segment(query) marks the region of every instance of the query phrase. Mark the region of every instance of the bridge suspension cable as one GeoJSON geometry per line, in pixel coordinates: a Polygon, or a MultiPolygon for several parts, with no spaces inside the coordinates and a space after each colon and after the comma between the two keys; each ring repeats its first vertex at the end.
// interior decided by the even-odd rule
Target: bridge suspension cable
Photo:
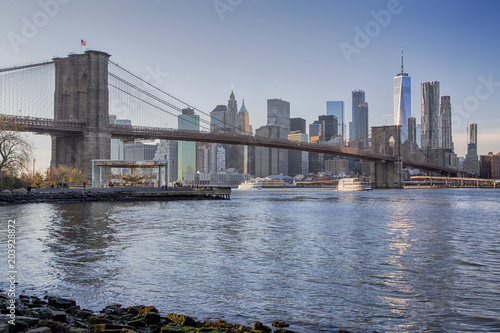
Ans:
{"type": "MultiPolygon", "coordinates": [[[[213,121],[214,120],[210,113],[205,112],[161,89],[142,78],[113,62],[109,61],[112,65],[135,80],[137,80],[139,84],[145,87],[145,89],[139,87],[138,84],[133,84],[128,80],[121,77],[121,75],[113,73],[114,69],[111,69],[109,74],[112,79],[119,81],[119,83],[128,86],[127,88],[118,88],[118,82],[110,83],[110,86],[133,98],[146,104],[158,110],[174,116],[181,114],[183,108],[190,108],[207,117],[207,119],[200,117],[199,122],[201,124],[206,124],[202,128],[206,130],[210,130],[214,126],[221,130],[225,128],[232,128],[237,130],[240,134],[244,131],[238,129],[238,127],[230,125],[219,120],[213,121]],[[147,102],[143,96],[140,95],[144,95],[165,106],[168,108],[175,110],[176,114],[171,112],[162,107],[160,107],[151,102],[147,102]],[[165,101],[165,99],[146,90],[149,87],[166,97],[173,100],[172,102],[165,101]],[[183,106],[183,107],[172,104],[176,102],[183,106]],[[131,91],[127,91],[127,89],[132,89],[131,91]]],[[[186,119],[190,117],[186,117],[182,120],[194,124],[197,122],[186,119]]],[[[155,122],[156,126],[159,122],[155,122]]],[[[252,134],[249,131],[247,134],[252,134]]]]}
{"type": "Polygon", "coordinates": [[[41,63],[0,69],[0,109],[2,114],[47,118],[53,118],[55,81],[55,70],[53,61],[41,63]]]}

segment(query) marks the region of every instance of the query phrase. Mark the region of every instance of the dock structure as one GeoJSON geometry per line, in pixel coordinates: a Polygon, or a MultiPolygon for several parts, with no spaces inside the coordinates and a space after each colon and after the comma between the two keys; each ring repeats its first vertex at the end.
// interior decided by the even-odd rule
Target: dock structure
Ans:
{"type": "Polygon", "coordinates": [[[408,180],[404,181],[404,188],[500,188],[500,180],[490,179],[471,178],[455,177],[447,177],[425,176],[413,176],[408,180]]]}

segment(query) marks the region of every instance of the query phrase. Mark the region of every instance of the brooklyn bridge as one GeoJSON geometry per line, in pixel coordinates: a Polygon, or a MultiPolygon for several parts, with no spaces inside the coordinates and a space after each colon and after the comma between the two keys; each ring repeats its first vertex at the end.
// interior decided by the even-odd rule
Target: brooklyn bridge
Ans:
{"type": "Polygon", "coordinates": [[[458,170],[426,162],[424,157],[416,158],[401,142],[401,132],[398,126],[372,127],[371,150],[360,150],[338,145],[293,142],[288,140],[257,136],[251,133],[231,133],[210,130],[211,120],[209,114],[158,88],[110,60],[110,54],[98,51],[87,51],[83,54],[72,54],[64,58],[56,58],[46,62],[0,69],[0,124],[9,129],[50,135],[52,140],[51,166],[75,166],[82,170],[89,180],[91,176],[91,160],[96,159],[110,159],[111,138],[118,138],[130,141],[137,139],[191,141],[285,149],[349,157],[372,163],[372,181],[374,187],[397,188],[402,187],[402,169],[407,167],[449,175],[456,175],[458,170]],[[206,116],[200,131],[176,130],[177,118],[184,108],[191,108],[206,116]],[[119,125],[110,123],[110,114],[132,120],[133,125],[119,125]]]}

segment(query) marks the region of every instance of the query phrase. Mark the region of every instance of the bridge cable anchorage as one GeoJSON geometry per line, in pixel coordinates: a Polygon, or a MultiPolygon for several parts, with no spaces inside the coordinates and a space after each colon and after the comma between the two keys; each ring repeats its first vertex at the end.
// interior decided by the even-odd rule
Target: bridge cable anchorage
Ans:
{"type": "MultiPolygon", "coordinates": [[[[109,64],[110,63],[137,79],[143,83],[164,94],[171,98],[192,109],[204,115],[209,117],[209,119],[214,119],[209,113],[205,112],[178,98],[159,88],[155,86],[143,79],[131,72],[115,63],[109,60],[109,64]]],[[[254,135],[253,133],[239,129],[238,126],[235,126],[222,122],[225,126],[220,129],[227,128],[232,128],[236,129],[239,133],[245,133],[248,135],[254,135]]],[[[205,122],[211,125],[210,122],[204,121],[205,122]]],[[[180,109],[179,107],[179,111],[183,111],[180,109]]],[[[200,120],[201,122],[201,117],[200,120]]],[[[221,121],[216,121],[219,122],[221,121]]]]}

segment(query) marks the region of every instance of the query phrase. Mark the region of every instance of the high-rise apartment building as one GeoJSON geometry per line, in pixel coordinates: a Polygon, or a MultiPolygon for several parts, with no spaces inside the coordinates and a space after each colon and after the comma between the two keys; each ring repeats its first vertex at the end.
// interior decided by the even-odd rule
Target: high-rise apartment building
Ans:
{"type": "Polygon", "coordinates": [[[421,118],[422,116],[421,125],[422,126],[421,133],[421,148],[425,150],[428,149],[437,149],[442,147],[441,120],[441,116],[439,110],[440,98],[439,81],[432,81],[430,82],[422,82],[421,87],[421,118]]]}
{"type": "MultiPolygon", "coordinates": [[[[178,141],[178,181],[182,181],[182,178],[185,173],[196,173],[196,159],[197,153],[196,142],[178,141]]],[[[199,115],[195,115],[194,110],[189,108],[182,110],[182,114],[178,116],[178,130],[199,130],[199,115]]]]}
{"type": "Polygon", "coordinates": [[[326,115],[333,115],[337,118],[338,126],[337,131],[337,135],[340,135],[342,138],[342,140],[345,140],[345,130],[346,124],[345,126],[344,105],[344,101],[327,101],[326,104],[327,111],[326,115]]]}
{"type": "Polygon", "coordinates": [[[401,142],[405,142],[408,138],[409,134],[408,124],[408,120],[411,116],[411,77],[409,77],[407,73],[404,73],[403,62],[403,49],[401,49],[401,72],[395,76],[393,81],[394,87],[394,125],[401,125],[401,142]]]}
{"type": "Polygon", "coordinates": [[[450,96],[441,96],[441,106],[440,110],[441,118],[441,122],[442,144],[442,148],[446,151],[453,152],[454,148],[452,138],[452,122],[451,107],[450,96]]]}
{"type": "Polygon", "coordinates": [[[479,160],[477,152],[477,125],[478,124],[474,123],[469,125],[468,132],[468,148],[464,164],[464,170],[471,173],[478,174],[480,170],[479,160]]]}

